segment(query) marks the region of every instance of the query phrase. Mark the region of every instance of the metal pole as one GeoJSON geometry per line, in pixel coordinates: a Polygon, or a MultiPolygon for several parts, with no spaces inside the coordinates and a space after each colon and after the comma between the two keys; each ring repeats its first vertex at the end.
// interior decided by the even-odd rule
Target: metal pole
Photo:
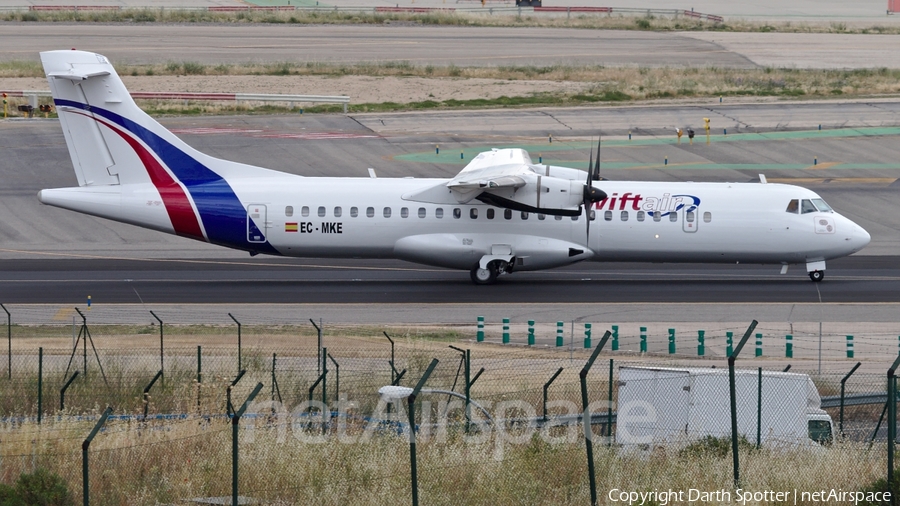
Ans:
{"type": "Polygon", "coordinates": [[[11,360],[11,315],[9,311],[5,307],[1,302],[0,307],[6,312],[7,316],[8,340],[8,379],[11,379],[11,367],[12,369],[11,360]]]}
{"type": "Polygon", "coordinates": [[[39,363],[38,386],[38,399],[37,410],[38,408],[37,419],[39,425],[42,421],[42,391],[43,361],[43,348],[39,346],[39,363]]]}
{"type": "MultiPolygon", "coordinates": [[[[314,327],[315,327],[317,331],[318,341],[317,348],[318,352],[317,357],[317,373],[320,374],[322,373],[322,361],[323,353],[322,355],[323,345],[322,330],[320,326],[316,324],[314,320],[310,318],[309,320],[314,327]]],[[[321,325],[321,318],[320,323],[321,325]]]]}
{"type": "Polygon", "coordinates": [[[263,383],[258,383],[247,399],[242,405],[240,409],[236,411],[232,417],[232,506],[238,506],[238,431],[240,419],[245,412],[247,408],[263,387],[263,383]]]}
{"type": "Polygon", "coordinates": [[[333,357],[329,353],[327,356],[335,366],[335,398],[338,402],[340,400],[339,379],[339,365],[333,357]]]}
{"type": "Polygon", "coordinates": [[[552,382],[560,375],[564,368],[560,367],[543,386],[543,420],[545,423],[548,419],[547,407],[548,401],[548,389],[552,382]]]}
{"type": "Polygon", "coordinates": [[[202,349],[200,345],[197,345],[197,377],[198,391],[197,402],[198,414],[200,413],[201,403],[201,396],[202,374],[202,349]]]}
{"type": "Polygon", "coordinates": [[[465,392],[465,414],[466,420],[465,429],[465,433],[468,434],[470,430],[471,410],[470,404],[471,400],[471,388],[472,384],[471,375],[471,363],[470,365],[471,355],[470,350],[466,348],[464,355],[464,370],[465,392]]]}
{"type": "Polygon", "coordinates": [[[757,320],[753,320],[732,354],[728,357],[729,375],[729,385],[732,435],[733,473],[735,487],[739,488],[740,484],[739,467],[738,444],[737,413],[735,383],[735,360],[758,324],[757,320]]]}
{"type": "Polygon", "coordinates": [[[163,321],[152,311],[149,313],[159,322],[160,330],[160,371],[164,371],[164,326],[163,321]]]}
{"type": "Polygon", "coordinates": [[[612,427],[613,393],[613,383],[614,363],[614,359],[610,359],[609,370],[608,393],[608,408],[607,431],[607,446],[611,446],[612,442],[611,425],[612,427]]]}
{"type": "Polygon", "coordinates": [[[761,448],[761,411],[762,389],[762,369],[760,366],[758,369],[758,379],[757,412],[757,448],[761,448]]]}
{"type": "Polygon", "coordinates": [[[242,361],[241,354],[242,350],[241,337],[241,332],[242,326],[240,322],[230,313],[227,315],[237,324],[238,328],[238,371],[242,370],[242,361]]]}
{"type": "Polygon", "coordinates": [[[101,428],[105,423],[112,411],[112,407],[107,407],[103,414],[86,439],[82,442],[82,460],[83,494],[83,502],[84,506],[89,506],[89,476],[88,453],[90,444],[101,428]]]}
{"type": "Polygon", "coordinates": [[[593,443],[592,445],[593,434],[591,426],[591,416],[588,408],[587,375],[597,357],[611,335],[611,331],[606,331],[603,337],[588,361],[579,373],[581,387],[582,407],[583,405],[582,417],[583,433],[585,440],[588,464],[591,499],[591,506],[597,506],[597,496],[595,470],[593,455],[593,443]]]}
{"type": "Polygon", "coordinates": [[[822,322],[819,322],[819,330],[818,353],[818,375],[822,375],[822,322]]]}
{"type": "Polygon", "coordinates": [[[893,491],[894,451],[894,445],[896,437],[896,424],[897,420],[896,403],[896,390],[895,372],[900,363],[900,354],[898,356],[887,373],[888,407],[888,428],[887,461],[887,490],[893,491]]]}
{"type": "Polygon", "coordinates": [[[857,362],[857,364],[842,378],[841,383],[840,400],[839,423],[839,434],[842,438],[843,436],[844,408],[845,404],[845,383],[856,370],[861,366],[861,362],[857,362]]]}
{"type": "Polygon", "coordinates": [[[149,398],[149,392],[152,387],[155,383],[162,375],[162,370],[157,372],[157,373],[151,381],[145,388],[143,392],[143,399],[144,409],[143,416],[145,420],[148,414],[149,398]]]}
{"type": "Polygon", "coordinates": [[[65,393],[73,381],[78,377],[79,371],[76,370],[73,374],[60,390],[60,411],[64,411],[64,403],[65,393]]]}
{"type": "MultiPolygon", "coordinates": [[[[322,380],[322,400],[323,410],[327,405],[327,375],[328,371],[327,366],[327,348],[322,348],[322,361],[321,368],[322,372],[321,376],[322,380]]],[[[323,429],[324,431],[324,424],[323,429]]]]}
{"type": "Polygon", "coordinates": [[[418,395],[439,361],[435,358],[431,362],[422,377],[414,388],[412,393],[407,397],[408,407],[408,415],[410,439],[410,454],[411,478],[412,506],[418,506],[417,470],[416,453],[415,409],[415,400],[418,395]]]}

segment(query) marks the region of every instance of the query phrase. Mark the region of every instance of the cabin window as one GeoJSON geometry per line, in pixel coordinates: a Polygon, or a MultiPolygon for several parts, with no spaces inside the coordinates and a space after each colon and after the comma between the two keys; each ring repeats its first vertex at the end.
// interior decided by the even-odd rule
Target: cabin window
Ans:
{"type": "Polygon", "coordinates": [[[685,215],[685,218],[686,222],[690,223],[694,223],[695,219],[695,212],[693,211],[687,211],[685,215]]]}
{"type": "Polygon", "coordinates": [[[629,212],[627,211],[621,211],[621,221],[625,222],[628,221],[629,217],[629,212]]]}
{"type": "Polygon", "coordinates": [[[420,207],[418,210],[418,217],[421,218],[425,218],[426,216],[426,210],[424,207],[420,207]]]}
{"type": "Polygon", "coordinates": [[[786,213],[798,214],[799,208],[799,201],[798,199],[794,199],[789,202],[789,203],[786,209],[786,213]]]}
{"type": "Polygon", "coordinates": [[[487,219],[494,219],[495,212],[493,208],[489,208],[488,210],[487,208],[486,215],[487,219]]]}
{"type": "Polygon", "coordinates": [[[637,221],[639,222],[643,222],[645,219],[645,212],[643,211],[638,211],[636,217],[637,221]]]}
{"type": "Polygon", "coordinates": [[[591,210],[589,216],[590,221],[595,221],[596,219],[596,212],[595,210],[591,210]]]}
{"type": "Polygon", "coordinates": [[[304,217],[308,217],[309,215],[309,207],[307,206],[303,206],[301,209],[301,215],[304,217]]]}
{"type": "Polygon", "coordinates": [[[578,220],[580,217],[580,215],[575,215],[571,217],[572,221],[578,221],[578,220]]]}
{"type": "Polygon", "coordinates": [[[293,215],[293,207],[291,206],[286,206],[285,209],[285,216],[288,217],[292,217],[293,215]]]}
{"type": "Polygon", "coordinates": [[[435,213],[435,217],[439,219],[442,219],[443,217],[443,209],[441,208],[436,208],[435,213]]]}
{"type": "Polygon", "coordinates": [[[406,218],[409,216],[409,212],[408,208],[404,207],[402,207],[400,212],[401,216],[401,218],[406,218]]]}
{"type": "Polygon", "coordinates": [[[815,212],[817,212],[817,209],[809,199],[803,199],[801,202],[801,214],[805,214],[815,212]]]}
{"type": "Polygon", "coordinates": [[[373,207],[367,207],[366,214],[367,217],[372,218],[374,217],[375,212],[373,207]]]}
{"type": "Polygon", "coordinates": [[[604,220],[607,221],[612,221],[612,216],[613,214],[611,210],[608,210],[604,212],[604,220]]]}
{"type": "Polygon", "coordinates": [[[512,219],[512,210],[508,209],[505,209],[504,212],[504,217],[507,221],[508,220],[512,219]]]}
{"type": "Polygon", "coordinates": [[[708,211],[704,213],[703,218],[704,222],[706,223],[710,223],[711,221],[711,213],[708,211]]]}
{"type": "Polygon", "coordinates": [[[317,212],[318,216],[321,217],[325,217],[326,215],[326,208],[323,206],[319,206],[317,212]]]}
{"type": "Polygon", "coordinates": [[[386,218],[390,218],[391,216],[391,208],[389,207],[385,207],[383,210],[383,216],[386,218]]]}
{"type": "Polygon", "coordinates": [[[471,208],[470,211],[470,218],[473,219],[477,219],[478,215],[478,209],[476,208],[471,208]]]}
{"type": "Polygon", "coordinates": [[[334,217],[338,218],[342,216],[342,209],[340,206],[336,206],[334,209],[334,217]]]}
{"type": "Polygon", "coordinates": [[[546,216],[543,214],[538,214],[537,216],[539,221],[541,221],[545,220],[546,216]]]}
{"type": "Polygon", "coordinates": [[[554,218],[555,220],[560,221],[561,221],[563,217],[560,215],[555,215],[554,218]]]}
{"type": "Polygon", "coordinates": [[[523,220],[527,220],[529,216],[529,213],[524,211],[522,211],[521,214],[521,219],[523,220]]]}
{"type": "Polygon", "coordinates": [[[351,207],[350,211],[350,215],[352,218],[356,218],[358,215],[358,208],[356,207],[351,207]]]}
{"type": "Polygon", "coordinates": [[[818,209],[819,211],[826,212],[830,212],[834,210],[830,207],[830,206],[825,203],[823,199],[812,199],[812,201],[818,209]]]}
{"type": "Polygon", "coordinates": [[[653,213],[653,220],[656,222],[660,222],[662,217],[661,213],[658,211],[657,211],[653,213]]]}
{"type": "Polygon", "coordinates": [[[454,208],[453,211],[453,215],[454,219],[460,219],[461,217],[461,209],[459,208],[454,208]]]}
{"type": "Polygon", "coordinates": [[[677,212],[674,212],[674,211],[669,214],[670,222],[676,222],[678,221],[678,217],[677,212]]]}

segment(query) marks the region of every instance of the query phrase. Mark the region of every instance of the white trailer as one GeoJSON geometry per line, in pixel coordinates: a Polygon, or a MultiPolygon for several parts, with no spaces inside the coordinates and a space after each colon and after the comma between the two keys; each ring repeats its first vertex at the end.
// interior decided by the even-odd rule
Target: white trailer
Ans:
{"type": "MultiPolygon", "coordinates": [[[[712,368],[661,368],[624,366],[619,369],[616,442],[625,445],[689,443],[708,436],[723,438],[731,436],[730,400],[728,370],[712,368]]],[[[800,445],[830,441],[833,433],[831,417],[821,409],[819,392],[808,375],[795,373],[763,371],[760,434],[761,443],[769,446],[800,445]]],[[[753,444],[757,440],[758,370],[735,370],[738,432],[753,444]]]]}

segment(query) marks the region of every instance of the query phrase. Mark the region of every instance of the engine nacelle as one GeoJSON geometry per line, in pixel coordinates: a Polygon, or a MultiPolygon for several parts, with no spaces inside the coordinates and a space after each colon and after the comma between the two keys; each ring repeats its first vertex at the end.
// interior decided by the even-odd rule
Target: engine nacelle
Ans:
{"type": "Polygon", "coordinates": [[[526,183],[518,188],[508,187],[492,189],[488,188],[476,198],[482,202],[496,206],[515,210],[553,215],[574,216],[581,214],[581,206],[583,202],[584,188],[584,182],[541,175],[532,173],[518,176],[526,183]]]}

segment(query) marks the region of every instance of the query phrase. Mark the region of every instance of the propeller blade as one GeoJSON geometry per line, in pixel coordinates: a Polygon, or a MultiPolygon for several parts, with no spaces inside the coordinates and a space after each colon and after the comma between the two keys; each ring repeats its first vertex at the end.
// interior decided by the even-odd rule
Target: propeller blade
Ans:
{"type": "Polygon", "coordinates": [[[596,181],[600,180],[600,156],[601,140],[598,136],[598,155],[593,168],[592,179],[596,181]]]}

